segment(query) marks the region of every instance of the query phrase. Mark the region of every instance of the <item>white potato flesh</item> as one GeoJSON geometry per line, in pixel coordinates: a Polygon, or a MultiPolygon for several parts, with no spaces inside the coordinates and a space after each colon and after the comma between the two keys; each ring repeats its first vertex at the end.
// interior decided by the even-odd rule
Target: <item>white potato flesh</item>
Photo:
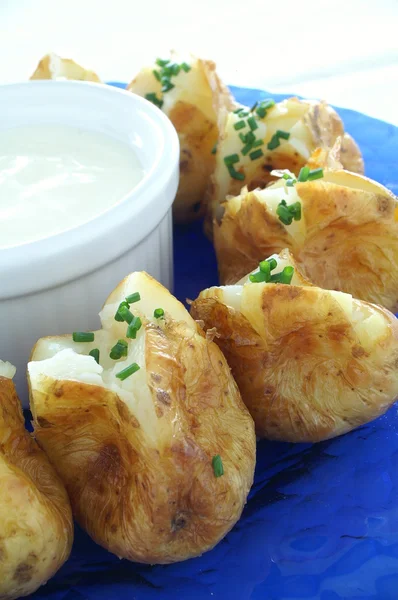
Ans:
{"type": "Polygon", "coordinates": [[[7,361],[4,361],[0,360],[0,376],[3,377],[11,379],[13,378],[16,372],[16,367],[7,361]]]}
{"type": "Polygon", "coordinates": [[[179,74],[171,77],[171,81],[174,86],[172,89],[163,94],[161,90],[162,86],[160,82],[155,77],[153,72],[162,69],[155,63],[142,69],[137,75],[129,87],[130,91],[144,97],[150,93],[156,93],[159,99],[163,99],[162,111],[168,115],[177,102],[184,102],[198,107],[209,120],[214,121],[215,116],[213,102],[213,92],[210,86],[204,69],[201,60],[191,55],[186,56],[173,53],[171,58],[172,62],[180,64],[184,62],[190,66],[190,70],[186,72],[181,68],[179,74]]]}
{"type": "Polygon", "coordinates": [[[138,420],[146,433],[153,441],[162,436],[159,430],[163,428],[163,421],[156,417],[155,408],[147,381],[147,373],[145,363],[145,324],[151,323],[161,326],[170,318],[176,321],[184,321],[192,330],[192,336],[197,331],[196,324],[182,304],[178,301],[162,286],[145,273],[137,272],[126,278],[109,297],[100,314],[102,329],[96,332],[94,341],[89,343],[74,343],[70,335],[53,338],[42,338],[35,347],[34,360],[27,364],[32,388],[39,390],[46,384],[46,378],[78,381],[86,384],[104,387],[118,394],[138,420]],[[116,321],[114,317],[119,305],[128,296],[139,291],[141,299],[130,307],[131,313],[141,318],[143,325],[137,333],[136,339],[126,338],[127,324],[116,321]],[[115,361],[109,357],[110,350],[121,338],[128,343],[127,357],[115,361]],[[133,363],[137,363],[141,369],[123,381],[115,375],[133,363]],[[97,364],[94,358],[88,355],[96,347],[100,352],[100,364],[97,364]],[[154,318],[155,308],[162,308],[165,313],[164,320],[154,318]]]}

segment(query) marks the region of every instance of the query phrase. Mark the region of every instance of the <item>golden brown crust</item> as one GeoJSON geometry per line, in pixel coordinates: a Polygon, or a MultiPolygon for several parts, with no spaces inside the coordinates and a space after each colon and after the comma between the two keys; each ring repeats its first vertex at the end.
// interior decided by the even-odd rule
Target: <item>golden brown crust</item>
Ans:
{"type": "Polygon", "coordinates": [[[354,300],[354,308],[370,306],[372,311],[383,316],[388,324],[387,331],[370,351],[361,343],[355,329],[334,297],[328,292],[315,287],[252,284],[247,302],[251,307],[250,317],[228,306],[211,290],[202,293],[191,307],[192,316],[204,322],[204,329],[217,328],[216,341],[226,357],[243,398],[255,421],[257,435],[271,439],[294,442],[314,442],[337,436],[373,419],[386,411],[398,395],[398,327],[396,318],[384,309],[354,300]]]}
{"type": "Polygon", "coordinates": [[[44,453],[25,429],[22,411],[12,380],[0,376],[0,583],[0,599],[9,600],[30,594],[52,577],[69,556],[73,539],[73,525],[70,505],[64,487],[44,453]]]}
{"type": "Polygon", "coordinates": [[[217,346],[207,340],[201,331],[194,333],[186,323],[167,320],[164,328],[145,323],[145,359],[148,384],[155,409],[159,439],[151,439],[126,405],[116,394],[104,388],[72,381],[47,381],[45,394],[33,390],[32,403],[36,436],[56,466],[67,488],[77,520],[97,542],[119,556],[144,563],[170,563],[198,555],[212,547],[227,533],[239,518],[252,483],[255,461],[255,439],[253,422],[244,404],[224,358],[217,346]],[[225,475],[216,479],[212,466],[212,456],[221,454],[225,475]]]}
{"type": "Polygon", "coordinates": [[[86,69],[70,59],[61,58],[54,54],[46,54],[40,61],[34,72],[29,79],[33,80],[37,80],[63,78],[74,80],[88,81],[100,83],[102,82],[95,72],[86,69]]]}
{"type": "Polygon", "coordinates": [[[354,176],[344,171],[336,171],[336,177],[345,177],[340,184],[322,179],[311,182],[297,183],[295,187],[302,206],[302,213],[305,220],[305,236],[301,239],[294,239],[276,217],[268,211],[266,206],[255,193],[242,195],[239,211],[230,200],[223,205],[224,213],[220,225],[214,224],[214,239],[221,283],[233,283],[255,267],[258,262],[273,253],[278,253],[284,248],[289,248],[309,279],[320,287],[347,292],[360,299],[382,305],[396,313],[398,309],[398,222],[396,218],[398,203],[396,198],[387,190],[362,177],[354,176]],[[342,184],[347,180],[351,182],[353,176],[359,189],[342,184]]]}

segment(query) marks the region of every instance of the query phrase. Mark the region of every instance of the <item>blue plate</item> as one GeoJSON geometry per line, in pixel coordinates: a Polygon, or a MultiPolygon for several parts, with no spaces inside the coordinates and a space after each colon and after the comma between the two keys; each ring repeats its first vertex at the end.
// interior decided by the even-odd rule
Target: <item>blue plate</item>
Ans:
{"type": "MultiPolygon", "coordinates": [[[[168,566],[143,566],[118,559],[95,544],[77,527],[71,559],[47,585],[31,597],[39,600],[150,600],[157,598],[176,600],[286,600],[290,599],[323,600],[351,599],[360,600],[396,600],[398,596],[398,427],[397,408],[393,406],[388,413],[374,422],[340,438],[315,445],[295,445],[261,441],[258,446],[255,481],[241,520],[216,548],[199,558],[168,566]]],[[[398,128],[350,110],[338,109],[348,131],[358,141],[365,159],[367,174],[398,193],[398,128]]],[[[200,223],[187,227],[177,227],[174,232],[175,292],[180,299],[195,298],[201,289],[217,283],[216,263],[212,246],[204,236],[200,223]]],[[[231,88],[235,96],[242,103],[249,105],[268,95],[258,90],[231,88]]],[[[283,96],[272,95],[277,101],[283,96]]]]}

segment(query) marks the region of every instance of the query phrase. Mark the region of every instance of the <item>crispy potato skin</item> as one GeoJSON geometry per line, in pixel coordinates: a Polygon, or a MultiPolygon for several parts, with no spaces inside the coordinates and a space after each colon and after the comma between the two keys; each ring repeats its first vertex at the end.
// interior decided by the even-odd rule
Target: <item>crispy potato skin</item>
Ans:
{"type": "Polygon", "coordinates": [[[346,170],[360,174],[364,174],[364,163],[362,155],[358,145],[354,139],[347,133],[345,133],[342,140],[340,159],[343,166],[346,170]]]}
{"type": "MultiPolygon", "coordinates": [[[[226,110],[232,110],[236,105],[230,92],[217,75],[215,62],[193,57],[192,69],[196,69],[198,77],[193,88],[181,93],[181,99],[176,101],[167,113],[178,133],[180,144],[180,178],[178,190],[173,206],[173,212],[174,220],[179,223],[187,223],[197,220],[205,214],[207,198],[205,194],[210,176],[214,169],[215,158],[211,151],[218,139],[219,131],[218,122],[220,114],[226,110]]],[[[151,81],[149,89],[144,79],[145,75],[141,72],[129,83],[127,90],[142,95],[149,91],[155,91],[162,97],[161,86],[151,74],[151,81]]]]}
{"type": "MultiPolygon", "coordinates": [[[[255,421],[257,435],[268,439],[295,442],[316,442],[340,435],[383,414],[398,397],[398,324],[394,316],[382,307],[372,307],[388,321],[388,332],[371,352],[365,350],[341,307],[327,291],[314,287],[301,287],[286,285],[254,285],[251,289],[252,317],[250,321],[240,312],[224,304],[217,293],[217,288],[203,292],[191,307],[192,316],[204,322],[204,329],[216,328],[218,335],[215,339],[228,361],[243,398],[255,421]]],[[[352,300],[357,306],[367,304],[357,300],[352,300]]]]}
{"type": "Polygon", "coordinates": [[[394,312],[398,311],[398,223],[396,219],[397,199],[391,194],[384,195],[318,180],[313,182],[297,183],[296,186],[306,224],[306,234],[303,243],[298,244],[278,220],[268,210],[253,192],[246,195],[238,212],[231,210],[227,201],[223,206],[225,210],[221,223],[214,223],[214,242],[218,260],[221,283],[234,283],[251,270],[266,256],[288,248],[308,278],[319,287],[347,292],[357,298],[382,305],[394,312]]]}
{"type": "Polygon", "coordinates": [[[61,58],[51,54],[46,54],[40,61],[34,72],[29,79],[34,80],[53,79],[59,77],[65,77],[72,80],[90,81],[100,83],[101,81],[97,74],[91,70],[87,70],[71,59],[61,58]],[[59,67],[59,72],[54,74],[52,70],[52,64],[54,59],[57,60],[59,67]]]}
{"type": "Polygon", "coordinates": [[[0,376],[0,600],[11,600],[30,594],[52,577],[69,556],[73,539],[73,523],[70,505],[64,487],[44,453],[25,429],[22,411],[12,380],[0,376]]]}
{"type": "Polygon", "coordinates": [[[252,483],[255,463],[255,443],[254,424],[242,400],[224,357],[217,346],[203,335],[199,327],[196,334],[186,323],[171,321],[163,328],[150,323],[145,324],[147,380],[163,436],[155,444],[147,438],[140,424],[117,394],[100,387],[72,381],[48,381],[45,393],[33,392],[31,398],[36,436],[60,474],[69,494],[75,517],[95,541],[120,557],[144,563],[170,563],[199,555],[212,547],[229,531],[239,518],[252,483]],[[225,474],[217,479],[213,473],[212,456],[221,454],[225,474]]]}

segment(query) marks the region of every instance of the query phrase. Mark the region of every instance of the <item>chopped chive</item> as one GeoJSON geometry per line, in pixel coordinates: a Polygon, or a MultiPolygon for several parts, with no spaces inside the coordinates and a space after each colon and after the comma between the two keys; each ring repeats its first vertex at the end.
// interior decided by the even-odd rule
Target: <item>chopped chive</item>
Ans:
{"type": "Polygon", "coordinates": [[[250,112],[254,112],[258,105],[258,101],[256,101],[253,105],[250,110],[250,112]]]}
{"type": "Polygon", "coordinates": [[[269,150],[273,150],[280,146],[280,144],[279,137],[275,134],[274,134],[271,139],[269,143],[268,142],[267,147],[269,150]]]}
{"type": "Polygon", "coordinates": [[[252,145],[253,149],[254,148],[264,145],[264,141],[260,139],[256,140],[255,141],[252,145]]]}
{"type": "Polygon", "coordinates": [[[73,332],[72,337],[73,341],[76,342],[93,342],[95,337],[93,332],[73,332]]]}
{"type": "Polygon", "coordinates": [[[316,168],[318,169],[311,170],[308,175],[308,181],[312,181],[323,177],[324,176],[323,169],[321,168],[316,168]]]}
{"type": "Polygon", "coordinates": [[[247,119],[247,123],[252,131],[256,130],[258,128],[258,124],[256,120],[253,116],[252,116],[247,119]]]}
{"type": "Polygon", "coordinates": [[[276,135],[279,137],[277,138],[281,138],[285,140],[288,140],[290,136],[290,133],[282,130],[277,130],[276,135]]]}
{"type": "Polygon", "coordinates": [[[311,169],[307,166],[303,166],[305,167],[302,167],[299,173],[298,180],[300,182],[305,182],[307,181],[310,170],[311,169]]]}
{"type": "Polygon", "coordinates": [[[132,313],[130,312],[129,308],[122,303],[118,310],[118,314],[123,318],[121,319],[129,324],[130,324],[134,317],[132,313]]]}
{"type": "Polygon", "coordinates": [[[256,111],[257,116],[261,119],[265,117],[267,113],[266,109],[263,107],[261,106],[257,108],[256,111]]]}
{"type": "Polygon", "coordinates": [[[174,63],[170,68],[171,69],[171,73],[173,76],[177,76],[179,73],[181,68],[179,64],[174,63]]]}
{"type": "Polygon", "coordinates": [[[265,260],[259,263],[259,268],[262,273],[264,273],[266,278],[265,281],[268,281],[270,277],[271,273],[271,266],[269,261],[265,260]]]}
{"type": "Polygon", "coordinates": [[[248,143],[241,149],[241,153],[244,157],[245,156],[251,151],[253,147],[253,143],[248,143]]]}
{"type": "Polygon", "coordinates": [[[158,66],[163,67],[164,67],[170,63],[170,59],[163,59],[157,58],[156,61],[155,61],[158,66]]]}
{"type": "Polygon", "coordinates": [[[180,66],[183,71],[185,72],[189,72],[191,70],[191,66],[185,62],[182,62],[180,66]]]}
{"type": "Polygon", "coordinates": [[[292,278],[294,274],[294,269],[292,266],[288,266],[283,269],[283,271],[277,274],[271,276],[270,282],[274,283],[289,284],[291,283],[292,278]]]}
{"type": "Polygon", "coordinates": [[[289,210],[291,214],[292,214],[295,221],[300,221],[301,219],[301,203],[298,201],[289,206],[289,210]]]}
{"type": "Polygon", "coordinates": [[[240,120],[234,124],[234,128],[235,130],[239,130],[245,127],[246,127],[246,122],[244,120],[240,120]]]}
{"type": "Polygon", "coordinates": [[[249,275],[249,278],[250,282],[255,283],[259,283],[266,282],[268,281],[267,276],[267,274],[262,271],[258,271],[255,273],[253,273],[249,275]]]}
{"type": "Polygon", "coordinates": [[[142,325],[142,322],[140,318],[135,316],[129,325],[127,329],[126,337],[130,338],[131,339],[136,339],[137,332],[139,331],[142,325]]]}
{"type": "Polygon", "coordinates": [[[238,154],[233,154],[225,157],[224,160],[225,165],[228,166],[232,165],[238,162],[239,162],[239,158],[238,154]]]}
{"type": "Polygon", "coordinates": [[[244,108],[242,107],[240,107],[236,109],[232,112],[235,114],[239,114],[242,111],[244,111],[244,108]]]}
{"type": "Polygon", "coordinates": [[[123,381],[124,380],[136,372],[140,369],[139,365],[136,363],[132,363],[132,364],[116,374],[116,377],[123,381]]]}
{"type": "Polygon", "coordinates": [[[141,300],[140,294],[139,292],[135,292],[126,297],[125,300],[128,304],[132,304],[137,302],[141,300]]]}
{"type": "Polygon", "coordinates": [[[286,185],[290,187],[292,187],[296,182],[296,180],[291,178],[286,180],[286,185]]]}
{"type": "Polygon", "coordinates": [[[158,308],[154,310],[154,317],[158,319],[164,316],[164,309],[160,308],[158,308]]]}
{"type": "Polygon", "coordinates": [[[246,117],[250,115],[249,111],[242,109],[239,114],[240,117],[246,117]]]}
{"type": "Polygon", "coordinates": [[[128,302],[124,301],[122,302],[121,302],[115,314],[114,319],[119,322],[123,322],[124,320],[124,319],[120,313],[121,312],[119,312],[122,307],[127,307],[125,308],[129,309],[129,306],[128,302]]]}
{"type": "Polygon", "coordinates": [[[275,106],[276,103],[275,102],[273,99],[269,99],[262,101],[261,105],[267,110],[275,106]]]}
{"type": "Polygon", "coordinates": [[[217,148],[218,142],[216,142],[213,147],[211,151],[211,154],[216,154],[217,150],[217,148]]]}
{"type": "Polygon", "coordinates": [[[252,152],[249,155],[249,156],[251,160],[255,160],[258,158],[259,158],[264,155],[262,150],[260,149],[259,149],[252,152]]]}
{"type": "Polygon", "coordinates": [[[168,81],[163,85],[162,90],[163,93],[169,91],[175,87],[176,86],[169,81],[168,81]]]}
{"type": "Polygon", "coordinates": [[[159,108],[161,108],[163,105],[163,100],[159,99],[155,93],[149,93],[145,95],[145,98],[151,102],[159,108]]]}
{"type": "Polygon", "coordinates": [[[153,74],[158,81],[160,82],[161,78],[160,74],[157,70],[153,70],[153,74]]]}
{"type": "Polygon", "coordinates": [[[287,206],[282,204],[282,201],[278,206],[276,210],[276,214],[278,215],[280,221],[285,225],[289,225],[291,224],[293,220],[293,216],[290,212],[287,206]]]}
{"type": "Polygon", "coordinates": [[[255,141],[256,139],[255,134],[251,131],[249,131],[246,135],[246,141],[247,143],[251,143],[255,141]]]}
{"type": "Polygon", "coordinates": [[[244,173],[243,173],[236,171],[232,165],[229,165],[228,168],[229,173],[231,177],[237,180],[244,180],[245,178],[245,177],[244,173]]]}
{"type": "Polygon", "coordinates": [[[100,350],[96,348],[97,349],[92,349],[89,353],[90,356],[94,358],[97,363],[99,364],[100,350]]]}
{"type": "Polygon", "coordinates": [[[220,455],[214,455],[212,459],[212,465],[215,477],[219,477],[223,475],[224,473],[223,465],[222,460],[220,455]]]}
{"type": "Polygon", "coordinates": [[[241,133],[240,132],[239,137],[243,143],[246,143],[246,140],[247,134],[241,133]]]}
{"type": "Polygon", "coordinates": [[[287,173],[283,173],[282,178],[286,180],[290,179],[291,177],[291,175],[287,173]]]}
{"type": "Polygon", "coordinates": [[[122,339],[119,339],[117,343],[112,347],[109,355],[111,359],[116,360],[127,356],[128,345],[126,341],[122,339]]]}

